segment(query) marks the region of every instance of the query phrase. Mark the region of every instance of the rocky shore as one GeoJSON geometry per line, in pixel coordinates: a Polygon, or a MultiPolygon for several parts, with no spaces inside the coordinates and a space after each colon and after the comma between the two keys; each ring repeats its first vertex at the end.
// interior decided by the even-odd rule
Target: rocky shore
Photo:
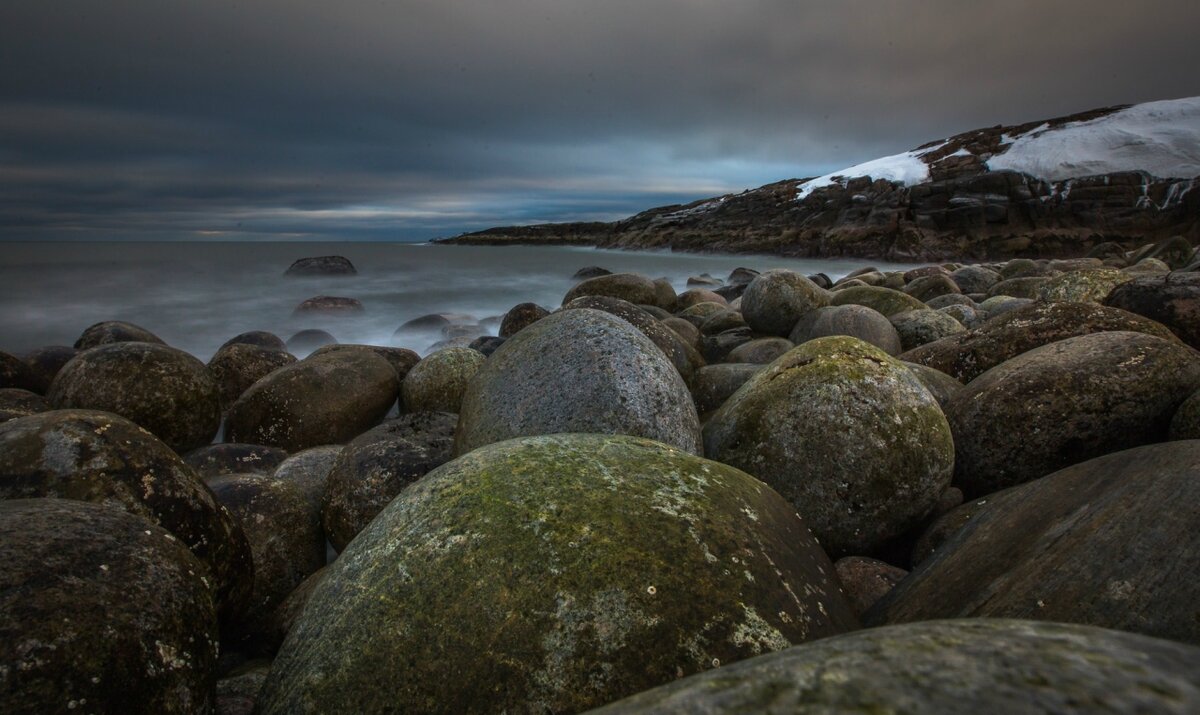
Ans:
{"type": "MultiPolygon", "coordinates": [[[[1058,712],[1200,712],[1200,620],[1195,577],[1200,561],[1200,258],[1185,235],[1134,247],[1105,242],[1083,258],[932,264],[899,273],[864,267],[837,279],[754,265],[719,277],[695,275],[683,293],[654,277],[584,267],[559,306],[520,303],[494,321],[443,312],[405,323],[388,346],[335,344],[327,335],[235,335],[206,364],[135,325],[111,321],[86,328],[74,346],[48,346],[19,357],[0,351],[0,713],[381,713],[1058,712]],[[441,330],[445,340],[424,359],[403,344],[412,331],[441,330]]],[[[338,272],[352,295],[356,269],[343,258],[299,260],[293,273],[338,272]]],[[[305,310],[355,311],[353,298],[320,297],[305,310]]]]}

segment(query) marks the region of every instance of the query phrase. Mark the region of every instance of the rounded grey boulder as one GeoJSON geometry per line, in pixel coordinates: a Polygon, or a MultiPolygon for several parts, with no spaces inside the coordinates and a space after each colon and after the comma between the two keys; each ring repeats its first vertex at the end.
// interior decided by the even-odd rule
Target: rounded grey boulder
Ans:
{"type": "Polygon", "coordinates": [[[234,343],[220,349],[210,360],[207,367],[217,384],[222,409],[227,410],[250,386],[276,369],[297,362],[295,357],[281,349],[245,343],[234,343]]]}
{"type": "Polygon", "coordinates": [[[119,321],[104,321],[88,327],[75,342],[74,348],[78,350],[84,350],[103,345],[121,342],[140,342],[158,344],[166,344],[160,338],[144,328],[127,322],[119,321]]]}
{"type": "Polygon", "coordinates": [[[898,354],[901,350],[901,340],[895,328],[885,316],[874,309],[859,305],[847,304],[820,308],[808,314],[797,322],[790,336],[791,341],[798,345],[813,339],[841,335],[854,337],[877,347],[890,355],[898,354]]]}
{"type": "Polygon", "coordinates": [[[563,298],[562,305],[566,305],[576,298],[587,296],[604,296],[621,299],[636,305],[641,304],[658,305],[661,301],[654,281],[642,275],[626,273],[616,273],[588,279],[574,286],[563,298]]]}
{"type": "Polygon", "coordinates": [[[763,272],[751,281],[741,299],[742,312],[748,325],[757,332],[778,336],[788,336],[800,318],[812,311],[829,304],[828,293],[803,275],[787,270],[775,269],[763,272]]]}
{"type": "Polygon", "coordinates": [[[487,359],[481,352],[465,347],[448,347],[430,354],[415,365],[404,378],[402,385],[402,397],[405,410],[412,412],[441,412],[458,413],[467,385],[476,372],[484,365],[487,359]]]}

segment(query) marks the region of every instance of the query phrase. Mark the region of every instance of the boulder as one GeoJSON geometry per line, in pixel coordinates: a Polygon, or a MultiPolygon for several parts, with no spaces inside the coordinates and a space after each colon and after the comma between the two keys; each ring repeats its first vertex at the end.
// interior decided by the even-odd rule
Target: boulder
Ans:
{"type": "Polygon", "coordinates": [[[672,316],[661,320],[663,325],[674,332],[686,344],[696,348],[699,343],[701,333],[698,327],[686,320],[672,316]]]}
{"type": "Polygon", "coordinates": [[[1002,296],[1031,299],[1037,299],[1044,287],[1049,284],[1050,278],[1039,275],[1039,277],[1025,277],[1006,279],[994,285],[987,293],[989,297],[1002,296]]]}
{"type": "Polygon", "coordinates": [[[710,290],[692,288],[678,295],[676,302],[676,309],[684,309],[698,303],[709,302],[720,304],[727,304],[728,301],[720,295],[710,290]]]}
{"type": "Polygon", "coordinates": [[[223,475],[251,473],[270,474],[289,456],[287,452],[278,448],[260,445],[229,443],[201,447],[184,455],[183,460],[204,480],[223,475]]]}
{"type": "Polygon", "coordinates": [[[36,391],[39,386],[39,381],[32,370],[24,361],[9,353],[0,351],[0,389],[17,389],[29,391],[36,391]]]}
{"type": "MultiPolygon", "coordinates": [[[[698,325],[694,324],[703,335],[716,335],[729,330],[748,327],[745,319],[740,311],[726,309],[724,310],[715,310],[701,317],[698,325]]],[[[686,320],[690,317],[681,313],[681,318],[686,320]]]]}
{"type": "Polygon", "coordinates": [[[856,614],[861,616],[875,603],[884,596],[909,573],[905,570],[876,559],[858,556],[847,556],[834,563],[835,572],[856,614]]]}
{"type": "Polygon", "coordinates": [[[384,358],[395,370],[398,380],[403,381],[407,374],[421,359],[420,355],[414,351],[406,348],[370,345],[350,344],[335,344],[322,346],[309,355],[306,359],[327,355],[342,353],[348,351],[366,351],[384,358]]]}
{"type": "Polygon", "coordinates": [[[1128,311],[1151,319],[1168,327],[1185,342],[1193,347],[1200,349],[1200,273],[1172,273],[1164,276],[1142,277],[1115,287],[1104,301],[1106,305],[1128,311]]]}
{"type": "Polygon", "coordinates": [[[974,300],[967,296],[960,293],[948,293],[931,299],[926,302],[927,307],[935,310],[954,305],[961,305],[965,306],[976,307],[974,300]]]}
{"type": "Polygon", "coordinates": [[[965,329],[974,329],[986,322],[987,316],[980,310],[973,305],[955,304],[939,308],[938,312],[948,316],[960,323],[965,329]]]}
{"type": "Polygon", "coordinates": [[[273,475],[276,479],[289,482],[297,486],[304,495],[310,511],[320,519],[329,475],[340,454],[344,447],[339,445],[327,445],[303,450],[290,456],[275,469],[273,475]]]}
{"type": "MultiPolygon", "coordinates": [[[[655,289],[655,299],[649,303],[658,307],[668,312],[673,312],[679,309],[678,298],[670,281],[666,278],[658,278],[653,281],[655,289]]],[[[724,302],[724,298],[714,295],[724,302]]]]}
{"type": "Polygon", "coordinates": [[[1015,258],[1008,261],[998,269],[1002,280],[1031,277],[1042,277],[1050,275],[1055,272],[1049,267],[1047,262],[1041,262],[1026,258],[1015,258]]]}
{"type": "Polygon", "coordinates": [[[904,366],[912,372],[935,399],[940,407],[944,410],[951,399],[963,389],[963,384],[951,376],[931,367],[916,363],[904,362],[904,366]]]}
{"type": "Polygon", "coordinates": [[[337,339],[327,331],[317,329],[307,329],[296,332],[285,344],[287,352],[297,355],[306,355],[323,346],[338,343],[337,339]]]}
{"type": "Polygon", "coordinates": [[[102,345],[121,342],[138,342],[158,344],[166,344],[161,339],[149,331],[136,325],[121,321],[104,321],[88,327],[75,342],[74,348],[81,351],[102,345]]]}
{"type": "Polygon", "coordinates": [[[769,335],[786,336],[790,334],[797,321],[812,311],[829,304],[828,293],[802,275],[788,270],[775,269],[762,273],[751,282],[742,297],[742,313],[748,325],[755,331],[769,335]]]}
{"type": "Polygon", "coordinates": [[[43,412],[49,411],[51,407],[45,398],[31,391],[15,388],[0,388],[0,423],[13,419],[43,412]]]}
{"type": "Polygon", "coordinates": [[[589,266],[578,269],[571,278],[578,280],[584,280],[612,274],[612,271],[598,266],[589,266]]]}
{"type": "Polygon", "coordinates": [[[378,423],[395,403],[400,390],[394,369],[385,359],[367,351],[347,351],[304,360],[278,369],[257,382],[242,395],[229,410],[226,423],[226,440],[273,446],[292,452],[319,445],[344,443],[378,423]]]}
{"type": "Polygon", "coordinates": [[[795,348],[749,379],[708,421],[704,428],[704,453],[711,458],[747,471],[779,491],[796,508],[832,557],[867,553],[919,523],[934,507],[941,492],[949,485],[955,457],[950,429],[934,397],[903,364],[862,341],[847,336],[816,339],[795,348]]]}
{"type": "MultiPolygon", "coordinates": [[[[919,565],[927,559],[943,544],[956,533],[973,517],[982,511],[988,503],[1006,492],[1002,491],[982,498],[959,504],[939,514],[921,533],[914,545],[911,560],[912,565],[919,565]]],[[[962,496],[961,490],[957,490],[960,501],[962,496]]]]}
{"type": "Polygon", "coordinates": [[[764,364],[732,363],[704,366],[697,373],[692,385],[692,394],[698,412],[701,416],[718,408],[750,378],[765,368],[764,364]]]}
{"type": "Polygon", "coordinates": [[[284,275],[293,277],[312,276],[337,276],[354,275],[358,272],[349,259],[335,255],[333,256],[305,257],[297,260],[285,271],[284,275]]]}
{"type": "Polygon", "coordinates": [[[696,369],[704,364],[704,360],[696,349],[689,345],[663,324],[638,307],[618,299],[600,296],[586,296],[572,301],[561,309],[570,310],[585,308],[599,310],[616,316],[630,323],[655,344],[675,367],[686,382],[690,382],[696,369]]]}
{"type": "Polygon", "coordinates": [[[951,294],[958,294],[962,292],[957,283],[945,272],[936,274],[923,276],[909,282],[902,291],[923,302],[927,302],[934,298],[951,294]]]}
{"type": "Polygon", "coordinates": [[[1080,463],[989,498],[986,504],[873,609],[867,619],[876,624],[945,618],[1024,618],[1081,623],[1200,644],[1200,621],[1196,621],[1195,574],[1200,567],[1200,535],[1194,527],[1200,511],[1200,441],[1193,440],[1142,446],[1080,463]]]}
{"type": "Polygon", "coordinates": [[[853,628],[856,622],[832,577],[832,566],[787,502],[746,474],[649,440],[592,434],[533,437],[489,445],[439,468],[402,493],[356,538],[319,583],[276,658],[258,704],[262,714],[341,711],[500,712],[578,712],[695,672],[853,628]]]}
{"type": "Polygon", "coordinates": [[[1114,287],[1134,279],[1129,275],[1114,268],[1101,268],[1071,271],[1048,279],[1039,287],[1035,296],[1038,300],[1052,302],[1085,302],[1102,303],[1114,287]]]}
{"type": "Polygon", "coordinates": [[[61,499],[18,499],[0,501],[0,665],[0,711],[13,714],[78,712],[188,715],[212,711],[217,661],[217,620],[204,566],[167,531],[115,507],[61,499]]]}
{"type": "Polygon", "coordinates": [[[321,315],[330,316],[335,316],[361,314],[366,310],[359,299],[348,297],[319,295],[301,302],[293,311],[293,316],[321,315]]]}
{"type": "Polygon", "coordinates": [[[1016,356],[974,379],[947,404],[946,413],[955,437],[955,483],[969,496],[983,495],[1050,474],[1060,469],[1107,453],[1165,439],[1172,415],[1185,398],[1200,387],[1200,354],[1178,342],[1140,333],[1118,331],[1096,333],[1065,339],[1016,356]]]}
{"type": "Polygon", "coordinates": [[[1035,302],[1028,298],[1018,298],[1006,295],[988,297],[979,303],[979,307],[990,319],[1003,314],[1022,308],[1035,302]]]}
{"type": "Polygon", "coordinates": [[[968,265],[956,270],[949,275],[963,293],[986,293],[1002,279],[999,273],[987,267],[975,265],[968,265]]]}
{"type": "Polygon", "coordinates": [[[1200,439],[1200,390],[1185,399],[1177,409],[1169,425],[1168,438],[1172,440],[1200,439]]]}
{"type": "Polygon", "coordinates": [[[487,360],[480,352],[462,347],[450,347],[435,352],[418,362],[405,378],[402,384],[402,397],[405,410],[411,412],[443,412],[458,413],[469,381],[487,360]]]}
{"type": "Polygon", "coordinates": [[[181,453],[211,442],[220,426],[221,410],[217,385],[203,363],[187,353],[164,345],[140,342],[119,342],[85,350],[65,365],[55,378],[47,395],[48,401],[57,409],[101,410],[121,415],[150,431],[172,448],[181,453]]]}
{"type": "Polygon", "coordinates": [[[247,662],[218,680],[216,691],[216,715],[253,715],[255,702],[269,669],[269,661],[262,659],[247,662]]]}
{"type": "Polygon", "coordinates": [[[222,411],[227,411],[245,391],[257,381],[279,368],[296,362],[296,358],[289,353],[279,349],[244,343],[234,343],[220,349],[210,360],[207,367],[217,386],[220,403],[222,411]]]}
{"type": "Polygon", "coordinates": [[[786,352],[795,347],[791,341],[785,338],[773,338],[756,339],[736,347],[726,356],[725,361],[732,363],[752,363],[765,365],[773,361],[786,352]]]}
{"type": "Polygon", "coordinates": [[[506,341],[504,337],[490,336],[480,336],[471,341],[467,347],[480,353],[486,357],[488,357],[506,341]]]}
{"type": "Polygon", "coordinates": [[[721,280],[713,277],[708,273],[704,273],[698,276],[689,276],[685,285],[692,286],[719,287],[723,284],[721,280]]]}
{"type": "Polygon", "coordinates": [[[902,350],[908,351],[951,335],[966,332],[966,327],[956,319],[943,313],[925,308],[911,311],[907,311],[893,315],[889,319],[901,341],[902,350]]]}
{"type": "Polygon", "coordinates": [[[693,453],[699,453],[700,442],[698,416],[684,380],[655,344],[628,322],[605,312],[587,308],[557,312],[513,336],[484,363],[468,386],[462,401],[455,450],[460,455],[483,445],[515,437],[566,432],[587,432],[627,434],[655,439],[693,453]]]}
{"type": "Polygon", "coordinates": [[[830,304],[835,306],[846,305],[861,305],[872,309],[889,318],[898,313],[926,308],[924,303],[900,291],[880,286],[860,286],[843,289],[831,294],[830,304]]]}
{"type": "Polygon", "coordinates": [[[276,335],[267,331],[248,331],[231,338],[221,345],[218,351],[231,345],[238,344],[242,344],[255,345],[260,347],[276,349],[281,351],[286,350],[286,345],[284,341],[276,335]]]}
{"type": "Polygon", "coordinates": [[[499,329],[499,336],[505,338],[510,337],[524,328],[549,315],[549,311],[534,303],[526,303],[517,304],[505,314],[499,329]]]}
{"type": "Polygon", "coordinates": [[[725,282],[731,285],[746,285],[753,281],[759,275],[759,271],[743,267],[739,267],[732,270],[725,282]]]}
{"type": "Polygon", "coordinates": [[[841,335],[854,337],[877,347],[890,355],[898,354],[901,350],[901,341],[895,328],[887,318],[876,310],[860,305],[848,304],[824,307],[813,311],[797,322],[790,336],[791,341],[796,344],[802,344],[816,338],[841,335]]]}
{"type": "Polygon", "coordinates": [[[658,293],[654,281],[642,275],[623,273],[617,273],[584,280],[569,290],[561,304],[566,305],[576,298],[587,296],[604,296],[621,299],[634,304],[642,304],[659,305],[658,293]]]}
{"type": "Polygon", "coordinates": [[[42,395],[46,394],[53,379],[61,369],[80,352],[74,348],[65,346],[44,346],[25,354],[22,359],[32,372],[33,382],[33,388],[25,388],[42,395]]]}

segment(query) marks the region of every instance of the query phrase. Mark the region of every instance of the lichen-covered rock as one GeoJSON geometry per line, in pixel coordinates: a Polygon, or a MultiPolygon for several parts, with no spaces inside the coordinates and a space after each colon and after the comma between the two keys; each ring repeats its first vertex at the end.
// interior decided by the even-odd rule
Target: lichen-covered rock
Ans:
{"type": "Polygon", "coordinates": [[[968,265],[953,271],[950,276],[964,294],[979,293],[986,293],[997,283],[1002,279],[999,273],[987,267],[975,265],[968,265]]]}
{"type": "Polygon", "coordinates": [[[691,388],[693,397],[698,412],[701,416],[718,408],[752,376],[766,367],[762,364],[726,363],[703,367],[697,373],[691,388]]]}
{"type": "Polygon", "coordinates": [[[278,655],[258,703],[262,714],[317,712],[577,712],[694,672],[853,628],[856,622],[832,577],[832,566],[787,502],[749,475],[661,444],[627,436],[555,435],[507,441],[481,448],[430,473],[395,499],[328,569],[278,655]]]}
{"type": "Polygon", "coordinates": [[[1023,621],[978,619],[940,621],[866,630],[762,656],[675,682],[592,711],[592,715],[717,715],[727,713],[935,713],[953,715],[988,713],[1021,713],[1029,715],[1091,715],[1095,713],[1152,713],[1156,715],[1184,715],[1200,707],[1200,649],[1157,639],[1084,626],[1023,621]]]}
{"type": "Polygon", "coordinates": [[[49,403],[41,396],[28,390],[13,388],[0,388],[0,423],[13,419],[51,410],[49,403]]]}
{"type": "Polygon", "coordinates": [[[966,332],[966,327],[949,315],[931,309],[918,309],[920,310],[907,311],[893,315],[889,319],[900,339],[902,349],[907,351],[950,335],[966,332]]]}
{"type": "Polygon", "coordinates": [[[1134,279],[1130,274],[1108,267],[1071,271],[1048,279],[1038,287],[1035,298],[1042,301],[1061,302],[1083,302],[1102,303],[1114,287],[1134,279]]]}
{"type": "Polygon", "coordinates": [[[217,620],[203,565],[167,531],[114,507],[61,499],[0,500],[0,711],[13,715],[78,712],[191,715],[212,712],[217,658],[217,620]]]}
{"type": "Polygon", "coordinates": [[[1044,476],[1059,469],[1107,453],[1165,439],[1172,415],[1187,396],[1200,387],[1200,354],[1177,342],[1137,332],[1099,332],[1062,340],[1016,356],[976,378],[951,399],[945,410],[955,437],[955,483],[969,496],[981,495],[1044,476]]]}
{"type": "Polygon", "coordinates": [[[788,270],[776,269],[763,272],[750,283],[742,297],[742,313],[748,325],[757,332],[778,336],[788,336],[799,319],[811,311],[829,304],[829,294],[803,275],[788,270]]]}
{"type": "Polygon", "coordinates": [[[1200,273],[1177,273],[1162,276],[1142,277],[1116,287],[1105,300],[1106,305],[1132,312],[1158,322],[1168,327],[1185,342],[1195,348],[1200,349],[1200,273]]]}
{"type": "Polygon", "coordinates": [[[534,303],[527,302],[516,305],[505,314],[499,329],[499,336],[505,338],[510,337],[529,325],[549,315],[548,310],[534,303]]]}
{"type": "Polygon", "coordinates": [[[566,432],[587,432],[628,434],[657,440],[699,454],[700,440],[697,413],[683,378],[658,347],[628,322],[605,312],[587,308],[558,312],[522,330],[494,353],[472,379],[463,398],[456,440],[456,454],[462,454],[483,445],[515,437],[566,432]]]}
{"type": "Polygon", "coordinates": [[[342,256],[334,255],[330,256],[308,257],[298,259],[285,271],[284,275],[293,277],[304,276],[321,276],[354,275],[358,273],[350,260],[342,256]]]}
{"type": "Polygon", "coordinates": [[[779,491],[799,512],[831,556],[868,553],[888,539],[906,531],[929,513],[950,481],[955,453],[948,424],[933,396],[905,365],[862,341],[846,336],[813,340],[794,349],[748,380],[707,422],[704,429],[704,453],[711,458],[749,472],[779,491]]]}
{"type": "Polygon", "coordinates": [[[319,445],[344,443],[381,421],[398,397],[399,387],[394,368],[383,358],[370,352],[355,350],[308,359],[280,368],[257,382],[242,395],[229,410],[226,425],[226,437],[229,441],[274,446],[292,452],[319,445]]]}
{"type": "Polygon", "coordinates": [[[88,327],[74,343],[74,348],[80,351],[103,345],[121,342],[139,342],[157,344],[166,344],[160,338],[144,328],[127,322],[119,321],[104,321],[88,327]]]}
{"type": "Polygon", "coordinates": [[[659,305],[658,290],[653,280],[641,275],[626,273],[616,273],[588,279],[572,287],[563,298],[562,305],[566,305],[576,298],[587,296],[605,296],[620,299],[635,304],[659,305]]]}
{"type": "Polygon", "coordinates": [[[249,548],[240,529],[191,468],[186,465],[176,453],[144,429],[117,415],[95,411],[67,410],[41,413],[0,424],[0,499],[51,497],[117,505],[166,529],[195,553],[211,572],[222,617],[232,615],[244,608],[252,575],[249,548]]]}
{"type": "Polygon", "coordinates": [[[402,384],[402,399],[406,410],[412,412],[443,412],[458,413],[469,381],[487,360],[480,352],[468,348],[450,347],[433,353],[423,359],[408,373],[402,384]]]}
{"type": "Polygon", "coordinates": [[[573,300],[561,309],[572,310],[584,308],[599,310],[616,316],[630,323],[654,343],[672,363],[686,382],[690,382],[695,372],[704,362],[698,351],[679,338],[674,332],[640,308],[622,300],[600,296],[587,296],[573,300]]]}
{"type": "Polygon", "coordinates": [[[1177,409],[1170,424],[1168,436],[1170,440],[1200,439],[1200,391],[1197,391],[1185,400],[1177,409]]]}
{"type": "Polygon", "coordinates": [[[756,339],[736,347],[726,356],[725,361],[732,363],[743,363],[768,364],[795,346],[789,339],[773,337],[756,339]]]}
{"type": "Polygon", "coordinates": [[[1196,620],[1195,575],[1200,566],[1200,533],[1194,528],[1200,509],[1200,441],[1189,440],[1149,445],[1102,456],[990,497],[966,523],[873,609],[868,619],[877,624],[941,618],[994,617],[1076,622],[1200,644],[1200,621],[1196,620]]]}
{"type": "Polygon", "coordinates": [[[923,309],[927,307],[924,303],[898,290],[880,286],[857,286],[843,289],[831,294],[830,304],[835,306],[846,305],[861,305],[872,309],[889,318],[895,314],[907,311],[923,309]]]}
{"type": "Polygon", "coordinates": [[[398,419],[388,421],[353,440],[342,450],[328,475],[323,500],[322,519],[328,539],[335,549],[340,551],[385,507],[410,484],[452,458],[457,415],[443,412],[422,412],[403,415],[398,419]]]}
{"type": "Polygon", "coordinates": [[[25,388],[42,395],[46,394],[55,376],[67,363],[77,355],[79,351],[72,347],[52,345],[38,348],[25,354],[22,359],[32,372],[33,380],[33,387],[25,388]]]}
{"type": "Polygon", "coordinates": [[[1086,303],[1033,303],[988,321],[974,330],[950,336],[899,355],[902,360],[927,365],[967,383],[1003,362],[1035,348],[1076,336],[1105,331],[1132,331],[1174,339],[1169,330],[1161,324],[1125,311],[1086,303]]]}
{"type": "Polygon", "coordinates": [[[52,383],[47,399],[57,409],[84,409],[111,412],[127,418],[153,433],[175,450],[183,452],[211,442],[220,425],[220,406],[217,386],[204,364],[187,353],[162,345],[140,342],[122,342],[109,344],[83,351],[63,367],[52,383]]]}
{"type": "Polygon", "coordinates": [[[909,573],[905,570],[876,559],[859,556],[848,556],[838,560],[834,565],[836,574],[856,614],[860,616],[888,592],[909,573]]]}
{"type": "Polygon", "coordinates": [[[791,341],[796,344],[802,344],[813,339],[841,335],[854,337],[877,347],[890,355],[894,355],[901,352],[901,342],[898,333],[887,317],[875,310],[861,305],[848,304],[828,306],[813,311],[797,322],[790,336],[791,341]]]}
{"type": "Polygon", "coordinates": [[[224,412],[254,383],[279,368],[296,362],[296,357],[280,349],[244,343],[234,343],[220,349],[210,360],[207,367],[217,385],[221,407],[224,412]]]}
{"type": "Polygon", "coordinates": [[[957,304],[953,304],[937,309],[939,313],[949,316],[961,324],[964,328],[971,329],[977,328],[985,322],[987,317],[983,312],[973,305],[957,304]]]}
{"type": "Polygon", "coordinates": [[[270,474],[289,456],[285,450],[267,446],[235,443],[224,443],[205,446],[189,452],[183,456],[183,460],[203,479],[225,475],[251,473],[270,474]]]}
{"type": "Polygon", "coordinates": [[[963,388],[963,384],[951,376],[933,368],[916,363],[904,362],[904,366],[914,374],[935,399],[944,412],[946,406],[952,397],[960,392],[963,388]]]}
{"type": "Polygon", "coordinates": [[[279,336],[267,331],[259,331],[255,330],[241,333],[231,338],[221,345],[218,351],[231,345],[240,344],[256,345],[260,347],[269,348],[283,351],[286,350],[286,344],[279,336]]]}

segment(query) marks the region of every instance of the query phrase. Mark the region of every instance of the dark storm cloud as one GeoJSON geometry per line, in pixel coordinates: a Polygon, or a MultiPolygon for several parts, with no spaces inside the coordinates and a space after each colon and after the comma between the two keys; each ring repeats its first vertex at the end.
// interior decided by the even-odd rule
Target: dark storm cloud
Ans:
{"type": "Polygon", "coordinates": [[[1200,94],[1200,46],[1193,41],[1200,10],[1194,0],[1163,2],[806,2],[683,0],[663,2],[524,0],[505,2],[312,2],[308,0],[95,3],[79,0],[6,6],[0,26],[0,231],[4,237],[41,236],[295,235],[308,233],[418,237],[511,222],[613,218],[660,203],[683,201],[794,176],[814,175],[978,126],[1037,119],[1100,106],[1200,94]]]}

